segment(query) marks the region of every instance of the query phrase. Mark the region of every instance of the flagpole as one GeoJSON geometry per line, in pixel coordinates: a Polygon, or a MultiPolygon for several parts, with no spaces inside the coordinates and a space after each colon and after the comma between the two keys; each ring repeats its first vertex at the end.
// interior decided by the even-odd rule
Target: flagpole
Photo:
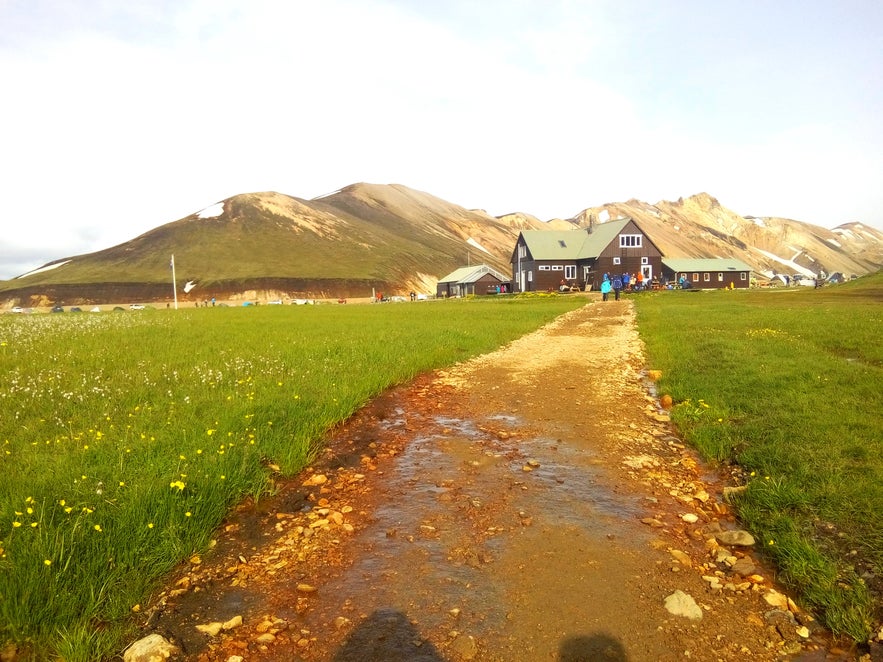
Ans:
{"type": "Polygon", "coordinates": [[[174,299],[174,305],[176,311],[178,309],[178,305],[176,283],[175,270],[174,255],[172,254],[170,263],[172,272],[173,291],[174,299]]]}

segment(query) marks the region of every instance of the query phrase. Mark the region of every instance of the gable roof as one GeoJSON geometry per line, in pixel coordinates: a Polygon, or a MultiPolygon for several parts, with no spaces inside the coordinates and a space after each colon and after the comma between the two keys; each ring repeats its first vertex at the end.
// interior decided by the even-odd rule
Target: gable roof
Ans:
{"type": "Polygon", "coordinates": [[[487,265],[482,264],[472,266],[462,267],[439,279],[438,283],[445,283],[449,282],[460,283],[474,283],[487,274],[491,275],[501,282],[508,282],[509,278],[498,271],[487,265]]]}
{"type": "Polygon", "coordinates": [[[559,231],[537,230],[527,230],[520,232],[533,259],[538,260],[573,260],[591,258],[597,258],[614,239],[632,220],[627,218],[594,225],[591,233],[584,229],[559,231]]]}
{"type": "Polygon", "coordinates": [[[725,258],[662,258],[663,265],[676,272],[698,272],[703,271],[707,272],[716,271],[751,271],[751,267],[737,259],[725,258]]]}

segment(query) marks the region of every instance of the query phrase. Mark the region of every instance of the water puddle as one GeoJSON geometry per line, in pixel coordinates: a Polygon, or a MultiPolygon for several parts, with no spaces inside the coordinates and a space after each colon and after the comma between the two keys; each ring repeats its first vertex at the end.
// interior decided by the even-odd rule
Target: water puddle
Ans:
{"type": "MultiPolygon", "coordinates": [[[[304,629],[325,629],[331,621],[359,623],[361,637],[366,627],[378,628],[377,635],[401,614],[427,639],[449,642],[452,633],[467,631],[486,646],[513,620],[512,606],[532,611],[548,602],[550,594],[573,588],[567,570],[583,567],[587,558],[609,554],[612,540],[619,540],[624,521],[633,522],[641,510],[636,496],[618,494],[593,452],[549,437],[520,436],[518,417],[498,415],[488,419],[497,431],[502,427],[513,430],[502,439],[471,419],[440,416],[424,421],[384,476],[384,496],[372,514],[372,524],[359,534],[356,545],[360,548],[353,565],[323,588],[323,603],[299,618],[304,629]],[[537,554],[536,567],[525,568],[523,560],[537,554]],[[538,585],[529,580],[543,577],[538,585]]],[[[406,427],[405,412],[399,410],[380,423],[386,429],[406,427]]],[[[570,605],[572,620],[586,610],[581,598],[570,605]]],[[[497,641],[492,647],[504,650],[505,642],[497,641]]],[[[558,599],[559,608],[569,602],[558,599]]]]}

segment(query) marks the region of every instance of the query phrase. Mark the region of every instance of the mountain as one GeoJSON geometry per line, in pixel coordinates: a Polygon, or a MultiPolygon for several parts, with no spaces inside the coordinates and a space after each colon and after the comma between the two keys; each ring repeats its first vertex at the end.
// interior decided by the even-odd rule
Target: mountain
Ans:
{"type": "Polygon", "coordinates": [[[716,258],[739,258],[760,275],[803,273],[807,275],[823,272],[862,275],[879,270],[883,264],[883,232],[860,223],[848,223],[830,230],[796,220],[772,217],[742,216],[720,204],[717,199],[704,192],[675,202],[662,201],[652,205],[635,200],[585,209],[570,221],[577,227],[585,227],[604,218],[632,217],[667,257],[716,258]]]}
{"type": "Polygon", "coordinates": [[[509,260],[519,232],[526,229],[571,229],[578,232],[611,218],[633,217],[667,257],[736,257],[761,274],[825,271],[864,274],[883,267],[883,232],[855,222],[831,230],[789,219],[739,216],[706,193],[653,205],[636,200],[587,208],[572,218],[545,222],[520,211],[495,218],[482,210],[471,210],[401,185],[378,185],[359,183],[309,201],[275,192],[239,194],[113,247],[92,253],[56,260],[32,272],[0,284],[0,300],[9,305],[89,304],[134,301],[165,301],[172,298],[170,256],[174,254],[179,300],[192,301],[207,299],[271,299],[289,297],[367,297],[375,290],[387,293],[433,292],[438,278],[468,263],[487,263],[506,274],[511,272],[509,260]],[[190,280],[196,285],[188,294],[182,288],[190,280]]]}
{"type": "Polygon", "coordinates": [[[181,219],[156,228],[129,241],[98,252],[56,260],[28,274],[0,284],[0,299],[33,306],[63,302],[68,305],[131,301],[163,301],[172,298],[170,256],[174,254],[180,298],[191,301],[209,298],[369,297],[374,289],[385,292],[434,292],[436,279],[468,263],[487,263],[506,274],[510,269],[508,259],[520,229],[546,227],[542,222],[526,215],[502,221],[480,210],[470,210],[400,185],[355,184],[319,198],[306,200],[274,192],[239,194],[181,219]],[[192,280],[197,286],[185,297],[180,286],[192,280]]]}

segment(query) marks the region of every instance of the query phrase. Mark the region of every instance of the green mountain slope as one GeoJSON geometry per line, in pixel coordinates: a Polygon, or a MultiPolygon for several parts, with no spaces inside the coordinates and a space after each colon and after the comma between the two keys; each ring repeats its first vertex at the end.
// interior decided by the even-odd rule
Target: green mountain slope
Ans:
{"type": "Polygon", "coordinates": [[[0,295],[35,305],[51,302],[98,303],[120,300],[165,300],[171,297],[170,255],[174,255],[179,289],[187,280],[197,283],[191,298],[247,296],[258,291],[269,296],[369,296],[373,288],[387,292],[428,291],[434,280],[467,263],[486,262],[505,273],[518,230],[482,212],[471,211],[406,187],[355,184],[325,197],[310,201],[274,192],[242,194],[176,221],[161,226],[124,243],[93,253],[60,260],[29,274],[0,284],[0,295]]]}

